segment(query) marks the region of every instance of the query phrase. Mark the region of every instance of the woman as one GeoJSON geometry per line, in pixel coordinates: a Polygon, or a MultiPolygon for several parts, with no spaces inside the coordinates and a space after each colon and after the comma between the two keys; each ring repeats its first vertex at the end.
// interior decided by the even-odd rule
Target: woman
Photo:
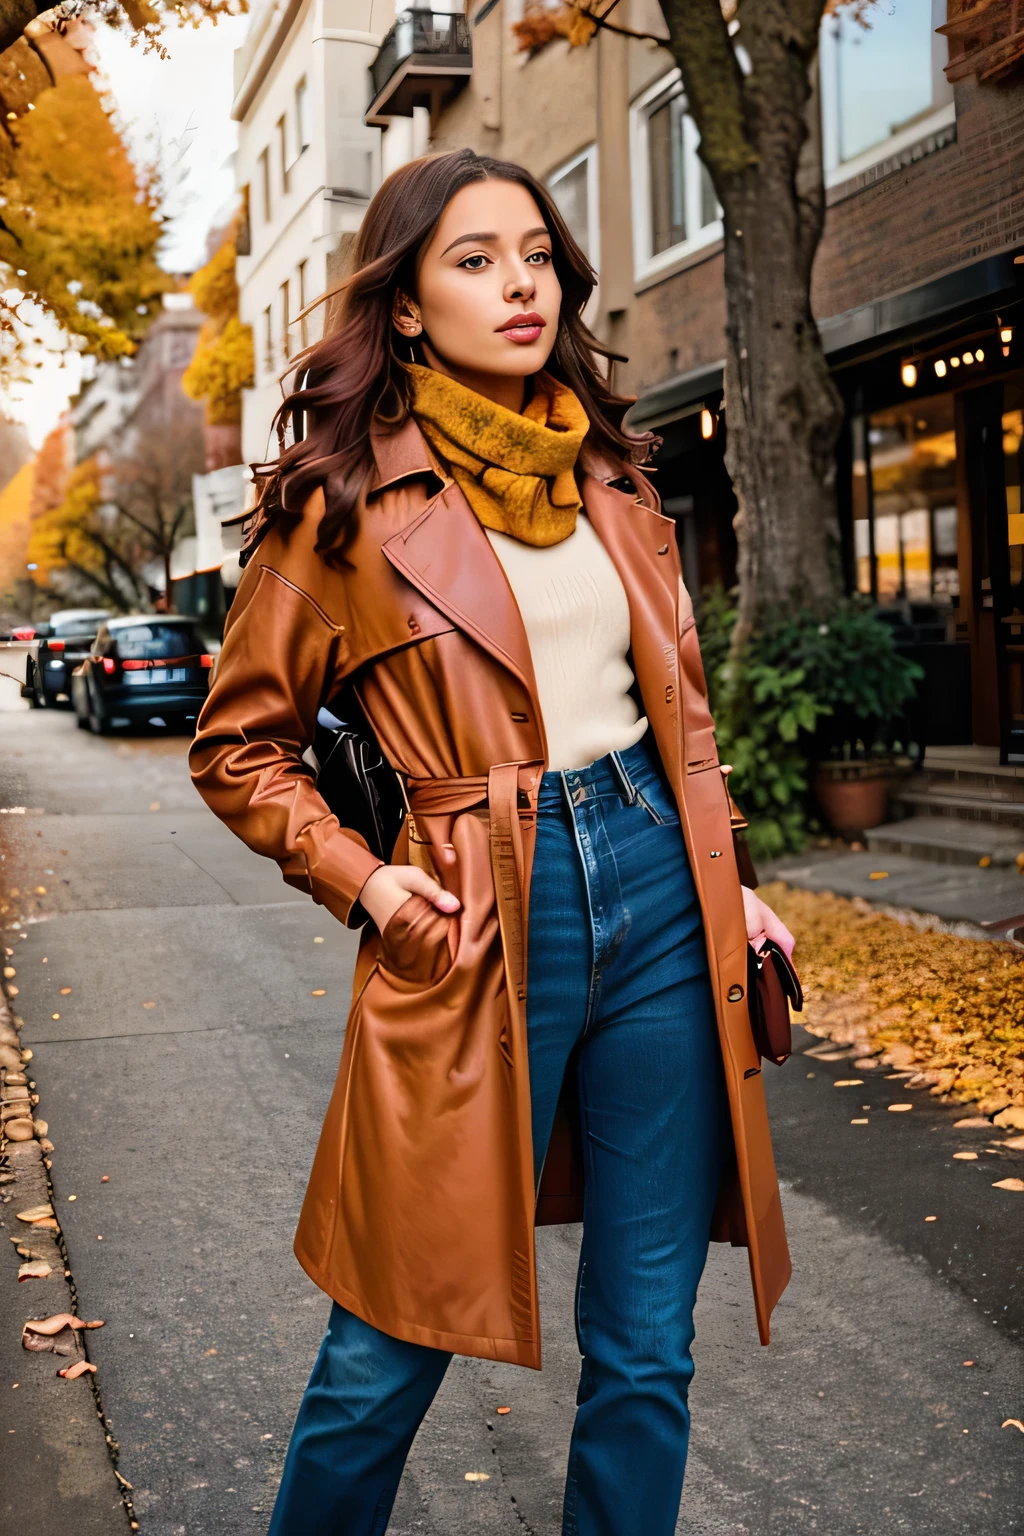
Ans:
{"type": "Polygon", "coordinates": [[[273,1536],[376,1536],[385,1530],[410,1443],[454,1352],[540,1367],[534,1223],[584,1218],[576,1319],[583,1364],[565,1494],[564,1533],[666,1536],[675,1529],[686,1457],[693,1304],[711,1233],[749,1246],[760,1337],[790,1274],[759,1073],[744,997],[747,938],[791,936],[739,878],[692,617],[670,524],[634,463],[648,448],[620,426],[625,407],[596,366],[602,351],[579,319],[595,277],[544,190],[522,169],[463,151],[414,162],[389,177],[367,209],[340,329],[306,355],[307,388],[282,406],[282,424],[301,408],[306,432],[264,474],[253,542],[191,758],[195,783],[217,815],[347,925],[364,923],[344,1052],[295,1239],[300,1264],[336,1304],[292,1437],[271,1529],[273,1536]],[[407,796],[410,813],[388,864],[327,811],[305,759],[318,713],[350,683],[407,796]]]}

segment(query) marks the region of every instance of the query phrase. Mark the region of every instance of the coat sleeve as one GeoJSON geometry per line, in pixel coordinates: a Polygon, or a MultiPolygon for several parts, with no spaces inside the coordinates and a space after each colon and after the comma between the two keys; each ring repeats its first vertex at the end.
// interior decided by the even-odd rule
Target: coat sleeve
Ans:
{"type": "Polygon", "coordinates": [[[312,743],[317,714],[332,681],[345,662],[346,634],[311,597],[263,561],[247,568],[229,615],[215,678],[200,716],[189,760],[194,785],[215,814],[253,850],[276,860],[287,883],[308,893],[344,923],[354,926],[366,918],[356,899],[367,878],[381,863],[358,833],[340,825],[317,790],[312,769],[302,756],[312,743]]]}

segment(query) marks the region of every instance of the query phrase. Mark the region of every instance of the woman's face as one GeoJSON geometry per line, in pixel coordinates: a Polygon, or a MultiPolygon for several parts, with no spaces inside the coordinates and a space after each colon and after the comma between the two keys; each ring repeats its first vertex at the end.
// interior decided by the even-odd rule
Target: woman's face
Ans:
{"type": "Polygon", "coordinates": [[[393,319],[401,335],[420,338],[428,363],[477,391],[518,411],[522,407],[525,379],[545,366],[556,341],[562,292],[551,259],[552,242],[537,204],[527,189],[515,183],[493,179],[467,185],[452,198],[418,260],[416,297],[398,295],[393,319]]]}

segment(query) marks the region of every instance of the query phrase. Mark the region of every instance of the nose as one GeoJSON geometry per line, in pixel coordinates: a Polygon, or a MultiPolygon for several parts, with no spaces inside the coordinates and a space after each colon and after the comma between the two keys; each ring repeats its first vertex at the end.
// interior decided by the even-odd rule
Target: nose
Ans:
{"type": "Polygon", "coordinates": [[[511,258],[509,276],[504,285],[503,294],[506,302],[512,303],[531,299],[536,291],[535,270],[517,255],[511,258]]]}

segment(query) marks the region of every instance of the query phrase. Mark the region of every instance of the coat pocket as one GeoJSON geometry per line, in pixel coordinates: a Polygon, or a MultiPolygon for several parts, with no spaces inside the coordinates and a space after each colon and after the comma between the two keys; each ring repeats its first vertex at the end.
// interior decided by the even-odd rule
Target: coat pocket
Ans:
{"type": "Polygon", "coordinates": [[[454,958],[457,930],[452,932],[457,920],[441,913],[423,896],[413,893],[396,911],[388,921],[381,935],[381,967],[391,979],[419,987],[430,987],[440,982],[451,968],[454,958]]]}

